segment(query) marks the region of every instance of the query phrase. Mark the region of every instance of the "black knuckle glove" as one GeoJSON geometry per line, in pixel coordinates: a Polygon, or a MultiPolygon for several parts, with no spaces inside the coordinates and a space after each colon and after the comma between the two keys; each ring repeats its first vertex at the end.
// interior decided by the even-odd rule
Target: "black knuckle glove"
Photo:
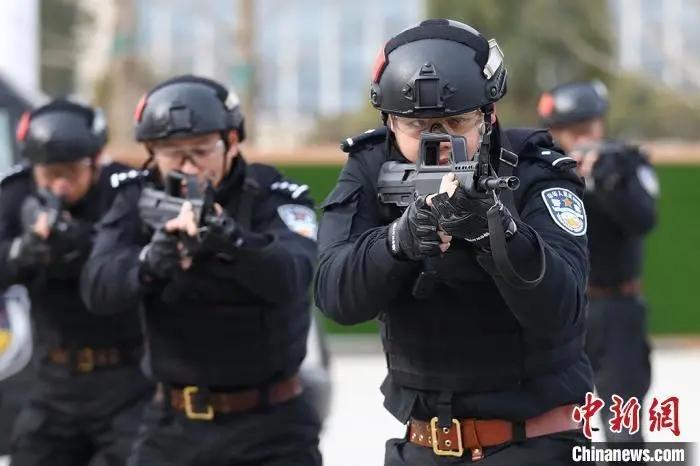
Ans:
{"type": "Polygon", "coordinates": [[[169,233],[161,228],[155,231],[150,243],[144,247],[139,258],[141,266],[141,275],[148,280],[153,278],[164,279],[170,279],[180,267],[181,255],[178,245],[179,241],[177,234],[169,233]]]}
{"type": "Polygon", "coordinates": [[[400,218],[394,221],[389,227],[389,233],[387,238],[392,256],[418,261],[428,257],[440,255],[440,239],[437,233],[438,223],[437,219],[425,202],[425,198],[421,197],[409,206],[400,218]]]}
{"type": "Polygon", "coordinates": [[[60,231],[52,232],[49,238],[49,243],[52,247],[52,262],[61,265],[69,266],[79,271],[82,265],[89,255],[92,248],[95,230],[91,223],[78,220],[71,220],[65,223],[60,231]]]}
{"type": "Polygon", "coordinates": [[[245,233],[238,223],[231,217],[224,212],[208,222],[206,232],[202,238],[200,250],[205,256],[213,256],[225,262],[232,262],[238,254],[239,250],[246,242],[246,237],[245,233]]]}
{"type": "Polygon", "coordinates": [[[618,186],[622,179],[622,172],[620,164],[620,158],[625,156],[624,155],[611,152],[602,152],[593,167],[591,175],[597,189],[601,189],[607,191],[612,191],[618,186]]]}
{"type": "MultiPolygon", "coordinates": [[[[483,250],[488,250],[490,238],[488,223],[488,212],[497,203],[492,195],[488,194],[478,197],[472,196],[459,186],[451,198],[446,192],[438,194],[432,198],[432,204],[441,229],[446,233],[456,238],[461,238],[483,250]]],[[[511,238],[517,230],[512,216],[506,207],[499,203],[498,212],[506,237],[511,238]]]]}
{"type": "Polygon", "coordinates": [[[8,264],[18,272],[26,272],[47,266],[51,258],[51,249],[48,243],[41,237],[32,231],[26,231],[23,235],[18,237],[13,241],[8,254],[8,264]]]}

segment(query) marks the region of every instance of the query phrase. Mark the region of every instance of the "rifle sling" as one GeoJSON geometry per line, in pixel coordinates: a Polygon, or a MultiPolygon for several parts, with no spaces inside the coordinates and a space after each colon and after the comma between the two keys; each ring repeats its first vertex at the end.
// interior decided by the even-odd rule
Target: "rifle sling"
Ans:
{"type": "MultiPolygon", "coordinates": [[[[537,232],[533,230],[538,249],[541,266],[540,273],[536,278],[529,280],[520,275],[515,269],[508,255],[507,245],[504,231],[499,212],[501,206],[497,202],[487,213],[489,236],[489,243],[495,266],[506,282],[515,288],[528,289],[537,286],[543,278],[546,272],[546,260],[543,241],[537,232]]],[[[514,201],[514,191],[507,189],[498,194],[501,202],[509,211],[515,222],[520,220],[519,213],[514,201]]],[[[505,177],[512,176],[517,162],[513,163],[503,156],[503,148],[499,159],[498,176],[505,177]]],[[[509,141],[501,134],[503,146],[510,147],[509,141]]]]}

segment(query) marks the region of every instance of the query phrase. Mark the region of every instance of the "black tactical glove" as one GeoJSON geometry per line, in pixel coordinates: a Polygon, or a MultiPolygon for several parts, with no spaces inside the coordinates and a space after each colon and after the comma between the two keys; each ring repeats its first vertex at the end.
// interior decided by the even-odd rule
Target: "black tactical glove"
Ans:
{"type": "Polygon", "coordinates": [[[13,240],[8,255],[8,265],[13,269],[15,273],[27,273],[46,266],[49,262],[51,257],[51,249],[47,241],[33,231],[28,231],[13,240]]]}
{"type": "MultiPolygon", "coordinates": [[[[441,228],[447,234],[457,238],[461,238],[485,251],[489,251],[489,235],[487,213],[496,202],[492,194],[488,193],[478,197],[472,196],[459,185],[451,197],[445,192],[435,195],[432,199],[432,205],[441,228]]],[[[500,204],[498,213],[507,239],[511,238],[517,231],[516,225],[510,213],[506,207],[500,204]]]]}
{"type": "Polygon", "coordinates": [[[401,217],[389,225],[389,233],[387,239],[391,253],[396,257],[418,261],[431,256],[437,256],[441,254],[440,246],[441,242],[437,232],[438,226],[437,218],[427,205],[424,197],[420,197],[406,209],[401,217]]]}
{"type": "Polygon", "coordinates": [[[50,275],[57,275],[60,277],[74,277],[79,275],[85,262],[89,255],[92,247],[95,231],[93,224],[89,222],[77,219],[70,219],[60,224],[61,228],[52,231],[47,241],[51,249],[50,271],[50,275]]]}
{"type": "Polygon", "coordinates": [[[617,144],[601,151],[598,158],[593,167],[592,172],[595,188],[607,191],[612,191],[622,184],[629,178],[635,175],[636,168],[640,163],[642,156],[638,148],[630,146],[624,146],[617,144]]]}
{"type": "Polygon", "coordinates": [[[208,223],[200,245],[200,251],[207,255],[214,256],[225,261],[232,261],[235,257],[240,247],[251,242],[249,236],[251,235],[245,233],[235,220],[224,212],[222,212],[208,223]]]}
{"type": "Polygon", "coordinates": [[[142,279],[149,283],[154,278],[166,280],[172,278],[176,271],[181,268],[182,255],[179,245],[180,242],[177,234],[166,232],[163,228],[159,228],[153,235],[150,243],[144,247],[139,256],[141,266],[140,273],[142,279]]]}

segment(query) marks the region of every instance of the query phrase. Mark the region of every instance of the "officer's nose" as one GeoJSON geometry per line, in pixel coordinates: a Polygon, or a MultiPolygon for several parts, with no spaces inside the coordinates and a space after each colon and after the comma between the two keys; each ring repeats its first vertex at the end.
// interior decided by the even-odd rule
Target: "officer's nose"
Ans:
{"type": "Polygon", "coordinates": [[[201,171],[199,167],[189,158],[186,158],[183,163],[180,169],[181,172],[187,175],[199,175],[200,171],[201,171]]]}
{"type": "Polygon", "coordinates": [[[69,198],[72,190],[72,185],[66,178],[60,177],[52,181],[49,187],[50,190],[53,195],[62,198],[69,198]]]}

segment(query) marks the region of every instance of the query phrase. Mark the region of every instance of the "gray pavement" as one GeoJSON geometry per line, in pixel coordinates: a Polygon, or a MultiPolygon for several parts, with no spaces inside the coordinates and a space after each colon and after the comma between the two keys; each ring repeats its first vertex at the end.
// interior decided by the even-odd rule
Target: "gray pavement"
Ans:
{"type": "MultiPolygon", "coordinates": [[[[325,466],[370,466],[383,464],[384,442],[389,438],[403,435],[404,427],[383,409],[379,387],[386,373],[385,360],[379,345],[378,336],[366,337],[334,337],[331,342],[333,357],[332,371],[334,387],[331,415],[327,422],[321,443],[325,466]]],[[[677,439],[668,431],[649,434],[644,414],[649,404],[642,411],[648,439],[652,441],[679,441],[700,442],[700,347],[697,340],[662,339],[654,341],[655,351],[653,355],[653,378],[650,395],[663,399],[672,395],[680,397],[680,419],[681,435],[677,439]]],[[[603,428],[599,419],[594,425],[603,428]]],[[[599,433],[593,440],[601,440],[599,433]]],[[[700,459],[696,459],[696,466],[700,466],[700,459]]],[[[0,466],[8,464],[0,460],[0,466]]]]}

